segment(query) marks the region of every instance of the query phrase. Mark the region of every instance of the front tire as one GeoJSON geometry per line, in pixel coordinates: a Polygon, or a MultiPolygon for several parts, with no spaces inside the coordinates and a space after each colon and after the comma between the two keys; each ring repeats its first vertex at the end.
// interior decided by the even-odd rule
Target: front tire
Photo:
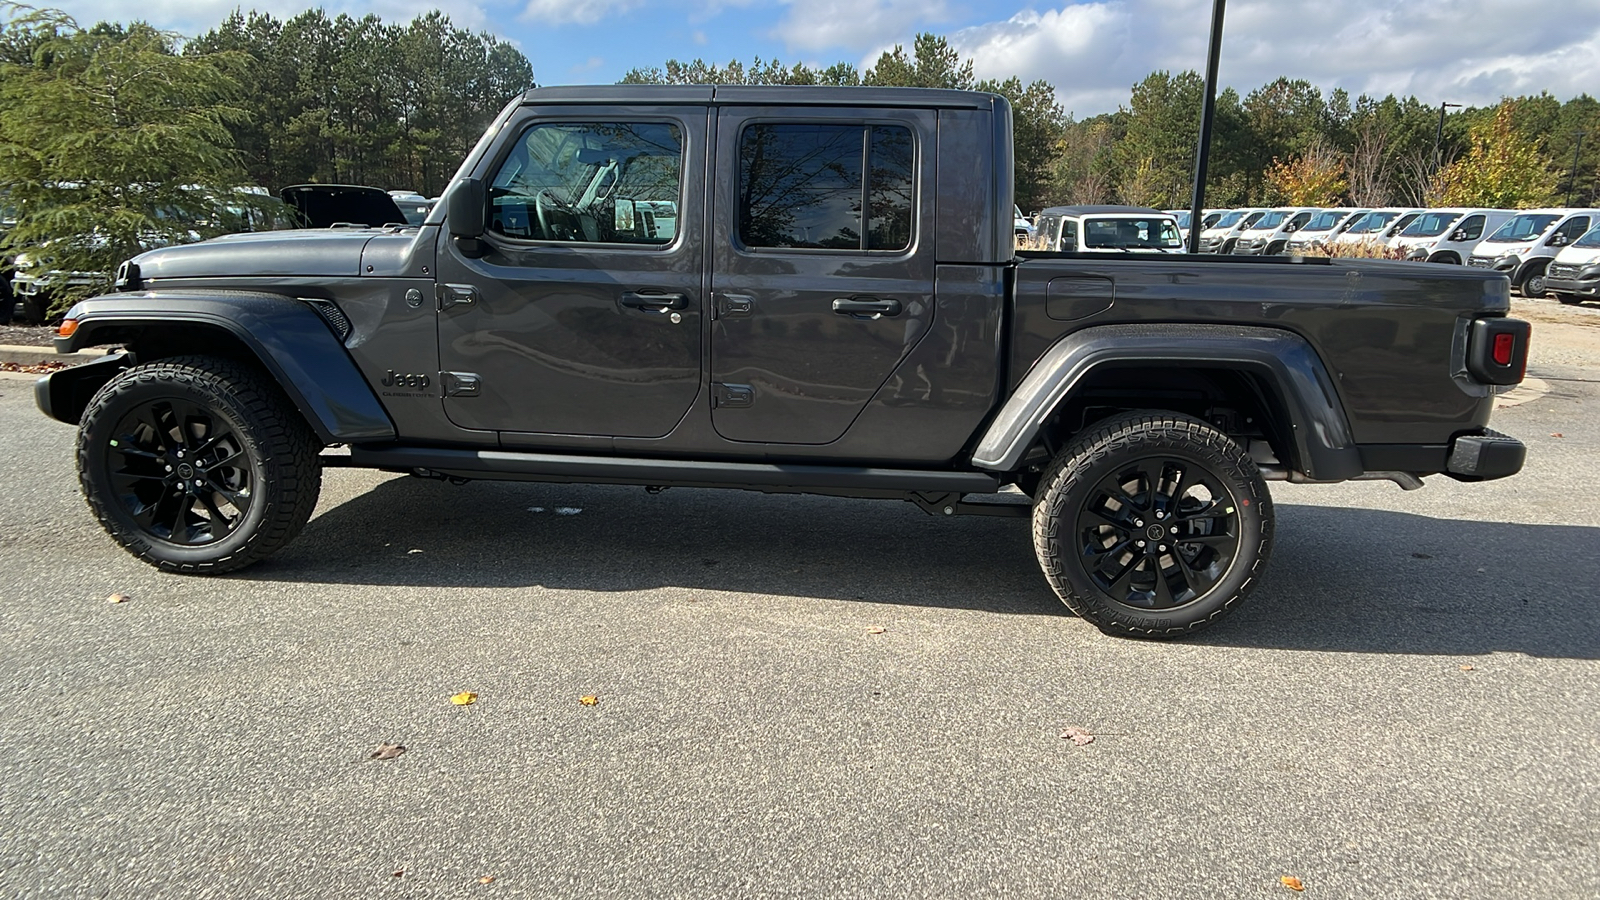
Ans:
{"type": "Polygon", "coordinates": [[[1523,283],[1520,290],[1523,297],[1529,299],[1542,299],[1547,295],[1546,280],[1546,273],[1542,268],[1528,276],[1523,283]]]}
{"type": "Polygon", "coordinates": [[[1110,635],[1153,638],[1174,638],[1203,630],[1237,606],[1252,591],[1270,556],[1273,527],[1272,501],[1256,464],[1233,440],[1200,420],[1175,413],[1144,411],[1116,416],[1092,426],[1059,455],[1045,474],[1033,516],[1035,550],[1041,567],[1060,599],[1074,612],[1110,635]]]}
{"type": "Polygon", "coordinates": [[[93,396],[81,418],[77,450],[80,484],[86,500],[107,532],[131,554],[160,569],[187,574],[222,574],[248,566],[286,545],[308,521],[318,499],[321,473],[316,437],[278,388],[254,369],[220,358],[189,356],[165,359],[118,373],[93,396]]]}
{"type": "Polygon", "coordinates": [[[1556,293],[1555,297],[1562,305],[1577,305],[1582,302],[1582,298],[1576,294],[1568,293],[1556,293]]]}

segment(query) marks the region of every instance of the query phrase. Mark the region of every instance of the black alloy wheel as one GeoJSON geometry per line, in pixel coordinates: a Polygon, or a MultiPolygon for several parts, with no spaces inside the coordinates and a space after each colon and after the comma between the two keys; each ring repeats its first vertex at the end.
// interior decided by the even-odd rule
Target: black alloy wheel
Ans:
{"type": "Polygon", "coordinates": [[[156,567],[189,574],[219,574],[236,570],[270,555],[294,537],[310,517],[320,491],[320,445],[303,418],[265,373],[234,360],[189,355],[124,369],[92,397],[80,421],[77,464],[83,495],[107,532],[130,553],[156,567]]]}
{"type": "Polygon", "coordinates": [[[1173,609],[1186,605],[1212,590],[1236,560],[1239,544],[1239,501],[1233,497],[1221,478],[1189,459],[1156,456],[1128,462],[1100,480],[1090,491],[1077,516],[1078,563],[1097,588],[1117,603],[1145,609],[1173,609]]]}
{"type": "Polygon", "coordinates": [[[1060,599],[1077,614],[1111,635],[1163,638],[1190,634],[1213,624],[1252,592],[1270,555],[1273,515],[1270,496],[1256,464],[1235,441],[1202,420],[1162,410],[1121,414],[1092,425],[1058,455],[1042,478],[1034,510],[1034,543],[1041,568],[1060,599]]]}
{"type": "Polygon", "coordinates": [[[141,403],[129,410],[116,425],[106,453],[107,476],[114,489],[112,500],[148,536],[185,547],[209,544],[227,537],[246,520],[253,500],[252,491],[258,479],[236,426],[214,410],[184,399],[164,398],[141,403]]]}

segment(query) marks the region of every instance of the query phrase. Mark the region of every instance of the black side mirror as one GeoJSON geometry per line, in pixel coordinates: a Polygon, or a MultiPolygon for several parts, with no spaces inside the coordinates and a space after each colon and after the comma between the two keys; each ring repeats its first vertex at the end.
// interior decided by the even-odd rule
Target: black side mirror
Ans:
{"type": "Polygon", "coordinates": [[[1557,234],[1552,236],[1548,242],[1549,246],[1554,247],[1565,246],[1568,242],[1568,237],[1564,234],[1557,234]]]}
{"type": "Polygon", "coordinates": [[[446,214],[447,224],[451,235],[457,238],[477,239],[486,231],[486,213],[487,199],[482,180],[475,178],[463,178],[454,185],[447,200],[446,214]]]}
{"type": "Polygon", "coordinates": [[[1464,230],[1457,230],[1451,235],[1450,240],[1452,242],[1461,242],[1466,240],[1466,234],[1464,230]]]}

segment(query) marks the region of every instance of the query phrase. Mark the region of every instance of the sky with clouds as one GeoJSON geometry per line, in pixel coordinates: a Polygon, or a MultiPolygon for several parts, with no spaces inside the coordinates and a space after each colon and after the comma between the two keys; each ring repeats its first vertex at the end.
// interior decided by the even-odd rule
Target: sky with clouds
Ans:
{"type": "MultiPolygon", "coordinates": [[[[989,0],[458,0],[333,0],[322,5],[331,13],[374,14],[398,22],[439,6],[459,25],[490,31],[518,46],[530,58],[539,84],[614,82],[634,66],[658,66],[669,58],[748,61],[756,56],[824,65],[843,60],[865,67],[884,50],[925,30],[944,35],[972,61],[979,77],[1044,79],[1054,84],[1064,108],[1080,117],[1113,110],[1127,102],[1131,85],[1155,69],[1204,69],[1212,0],[1094,0],[1090,2],[1021,3],[989,0]]],[[[1282,75],[1357,94],[1414,94],[1427,103],[1489,104],[1506,95],[1548,92],[1563,100],[1584,93],[1600,96],[1600,0],[1335,0],[1234,0],[1228,7],[1220,81],[1244,92],[1282,75]]],[[[191,35],[204,32],[238,6],[290,17],[311,4],[289,0],[144,0],[135,7],[122,0],[57,0],[84,25],[100,19],[127,20],[131,9],[153,24],[191,35]]]]}

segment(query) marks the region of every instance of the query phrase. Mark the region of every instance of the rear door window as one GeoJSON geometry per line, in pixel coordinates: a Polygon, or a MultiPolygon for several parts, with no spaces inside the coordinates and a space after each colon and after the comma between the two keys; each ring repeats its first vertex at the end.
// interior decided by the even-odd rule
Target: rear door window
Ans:
{"type": "Polygon", "coordinates": [[[760,123],[746,126],[740,139],[738,199],[739,237],[744,247],[852,251],[901,251],[911,246],[915,191],[915,146],[910,130],[902,126],[845,124],[760,123]]]}

